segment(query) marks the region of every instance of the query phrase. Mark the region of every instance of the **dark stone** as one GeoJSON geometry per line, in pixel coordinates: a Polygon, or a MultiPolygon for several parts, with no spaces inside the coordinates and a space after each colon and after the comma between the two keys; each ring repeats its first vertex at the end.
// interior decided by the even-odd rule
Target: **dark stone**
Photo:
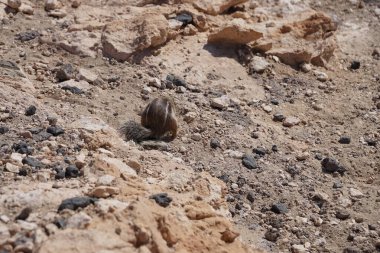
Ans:
{"type": "Polygon", "coordinates": [[[321,161],[322,169],[322,171],[326,173],[332,173],[337,172],[343,174],[346,170],[343,166],[338,163],[338,161],[332,158],[327,158],[329,157],[325,158],[321,161]]]}
{"type": "Polygon", "coordinates": [[[320,162],[323,158],[322,154],[318,153],[316,154],[315,155],[315,159],[320,160],[320,162]]]}
{"type": "Polygon", "coordinates": [[[183,23],[183,26],[185,26],[192,23],[193,22],[193,18],[192,15],[186,12],[181,12],[183,13],[178,14],[175,19],[183,23]]]}
{"type": "Polygon", "coordinates": [[[172,198],[167,195],[169,194],[165,193],[158,193],[160,194],[155,194],[150,196],[150,199],[154,199],[157,204],[163,207],[167,207],[172,202],[172,198]]]}
{"type": "Polygon", "coordinates": [[[276,203],[272,205],[271,210],[273,212],[277,214],[283,214],[288,212],[288,210],[286,206],[284,205],[286,204],[280,203],[276,203]]]}
{"type": "Polygon", "coordinates": [[[56,77],[60,83],[61,82],[66,81],[72,79],[74,75],[74,69],[72,65],[70,64],[64,64],[58,69],[56,73],[56,77]]]}
{"type": "Polygon", "coordinates": [[[377,145],[377,141],[376,140],[368,139],[366,141],[369,147],[370,146],[376,146],[377,145]]]}
{"type": "Polygon", "coordinates": [[[18,175],[23,176],[27,176],[28,174],[28,170],[27,169],[23,167],[23,168],[20,169],[18,175]]]}
{"type": "Polygon", "coordinates": [[[15,38],[17,39],[15,40],[19,40],[23,42],[25,41],[29,41],[34,39],[40,36],[39,32],[35,31],[26,31],[28,32],[23,32],[16,34],[15,38]]]}
{"type": "Polygon", "coordinates": [[[58,212],[63,210],[65,209],[76,210],[79,208],[84,208],[91,204],[93,204],[99,199],[95,198],[89,197],[85,196],[87,197],[75,197],[66,199],[62,201],[58,208],[58,212]]]}
{"type": "Polygon", "coordinates": [[[264,156],[267,152],[265,148],[261,147],[256,147],[258,148],[254,148],[253,151],[254,153],[259,155],[260,156],[264,156]]]}
{"type": "Polygon", "coordinates": [[[247,200],[249,200],[252,204],[254,202],[255,198],[255,196],[253,192],[248,192],[247,197],[246,196],[247,200]]]}
{"type": "Polygon", "coordinates": [[[218,180],[219,179],[226,183],[229,181],[229,175],[225,174],[220,175],[222,176],[218,176],[218,180]]]}
{"type": "Polygon", "coordinates": [[[251,135],[252,138],[257,139],[259,138],[259,136],[257,132],[252,132],[251,135]]]}
{"type": "Polygon", "coordinates": [[[266,240],[273,242],[276,242],[280,236],[281,235],[277,232],[273,232],[275,231],[268,230],[265,234],[264,236],[266,240]]]}
{"type": "Polygon", "coordinates": [[[287,166],[285,170],[293,177],[296,175],[299,175],[300,173],[300,168],[295,165],[290,165],[288,166],[287,166]]]}
{"type": "Polygon", "coordinates": [[[40,131],[42,132],[37,133],[39,134],[33,135],[33,139],[37,141],[41,141],[39,142],[47,140],[53,135],[45,131],[40,131]]]}
{"type": "Polygon", "coordinates": [[[251,156],[246,154],[246,155],[243,156],[242,160],[242,164],[248,169],[253,170],[251,169],[256,169],[258,167],[256,162],[255,159],[251,156]]]}
{"type": "Polygon", "coordinates": [[[11,61],[4,60],[0,60],[0,68],[2,68],[14,70],[20,70],[20,69],[17,64],[11,61]]]}
{"type": "Polygon", "coordinates": [[[347,136],[342,136],[341,138],[340,136],[339,143],[342,144],[349,144],[351,142],[351,138],[347,136]]]}
{"type": "Polygon", "coordinates": [[[283,122],[281,121],[285,120],[286,117],[281,113],[275,113],[273,116],[273,121],[278,122],[283,122]]]}
{"type": "Polygon", "coordinates": [[[71,165],[67,167],[65,173],[65,177],[68,178],[75,178],[79,176],[79,170],[75,165],[71,165]]]}
{"type": "Polygon", "coordinates": [[[33,168],[41,168],[45,166],[38,160],[32,157],[27,156],[22,159],[22,163],[25,164],[26,164],[33,168]]]}
{"type": "Polygon", "coordinates": [[[279,101],[276,99],[272,99],[271,102],[273,105],[279,105],[279,101]]]}
{"type": "Polygon", "coordinates": [[[5,126],[0,126],[0,134],[4,134],[8,132],[9,130],[9,128],[5,126]]]}
{"type": "Polygon", "coordinates": [[[18,214],[15,218],[15,220],[26,220],[29,216],[31,214],[32,210],[30,207],[27,207],[23,209],[22,210],[19,215],[18,214]]]}
{"type": "Polygon", "coordinates": [[[337,218],[343,220],[345,220],[349,218],[350,217],[350,213],[345,210],[341,209],[337,210],[335,215],[336,217],[337,218]]]}
{"type": "Polygon", "coordinates": [[[39,133],[44,130],[42,129],[44,128],[32,128],[28,130],[34,135],[39,133]]]}
{"type": "Polygon", "coordinates": [[[274,152],[278,152],[278,146],[277,145],[273,145],[272,148],[273,153],[274,152]]]}
{"type": "Polygon", "coordinates": [[[343,184],[339,181],[335,182],[334,181],[333,188],[336,189],[344,187],[343,186],[343,184]]]}
{"type": "Polygon", "coordinates": [[[49,126],[46,131],[54,136],[58,136],[59,135],[64,134],[64,129],[60,128],[62,127],[54,126],[49,126]]]}
{"type": "Polygon", "coordinates": [[[359,69],[361,65],[361,63],[359,61],[355,60],[351,62],[350,69],[355,70],[359,69]]]}
{"type": "Polygon", "coordinates": [[[368,226],[369,230],[377,230],[377,227],[379,227],[375,224],[369,224],[368,226]]]}
{"type": "Polygon", "coordinates": [[[186,88],[187,86],[187,84],[185,80],[179,77],[172,74],[168,74],[166,78],[166,80],[167,82],[172,84],[176,86],[182,86],[186,88]]]}
{"type": "Polygon", "coordinates": [[[28,107],[25,111],[25,115],[27,116],[31,116],[35,114],[37,109],[34,105],[32,105],[28,107]]]}
{"type": "Polygon", "coordinates": [[[56,171],[55,179],[57,180],[64,179],[65,177],[65,173],[64,169],[60,167],[57,167],[53,169],[56,171]]]}
{"type": "Polygon", "coordinates": [[[32,147],[28,146],[28,144],[22,141],[21,142],[13,144],[12,149],[16,151],[18,153],[30,155],[33,153],[34,149],[32,147]]]}
{"type": "Polygon", "coordinates": [[[53,223],[60,229],[64,229],[65,228],[67,224],[67,220],[61,217],[59,217],[55,219],[53,223]]]}
{"type": "Polygon", "coordinates": [[[219,148],[221,148],[221,145],[219,140],[214,138],[212,139],[211,139],[210,143],[210,147],[214,149],[219,148]]]}
{"type": "Polygon", "coordinates": [[[66,86],[61,87],[61,89],[70,91],[71,93],[76,94],[82,94],[85,92],[83,91],[79,88],[74,86],[64,85],[66,86]]]}

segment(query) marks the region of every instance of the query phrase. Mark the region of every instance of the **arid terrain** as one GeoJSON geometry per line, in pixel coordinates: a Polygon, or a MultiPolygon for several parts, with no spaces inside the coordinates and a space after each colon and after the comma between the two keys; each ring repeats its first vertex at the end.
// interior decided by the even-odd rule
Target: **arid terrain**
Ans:
{"type": "Polygon", "coordinates": [[[324,252],[365,253],[380,252],[380,2],[375,0],[159,0],[0,0],[0,253],[20,252],[29,253],[111,253],[230,252],[237,253],[282,252],[303,253],[324,252]],[[137,143],[125,140],[119,129],[128,120],[139,122],[142,109],[154,98],[167,96],[175,102],[179,129],[177,138],[173,142],[148,141],[137,143]]]}

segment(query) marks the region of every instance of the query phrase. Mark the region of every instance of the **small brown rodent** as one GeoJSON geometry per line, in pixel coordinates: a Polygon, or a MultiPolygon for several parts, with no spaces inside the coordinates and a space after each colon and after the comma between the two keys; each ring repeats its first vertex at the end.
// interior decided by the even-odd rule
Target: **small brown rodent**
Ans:
{"type": "Polygon", "coordinates": [[[124,135],[125,133],[126,140],[133,140],[137,142],[145,140],[155,139],[158,140],[171,141],[175,139],[177,135],[177,131],[178,127],[176,118],[175,113],[174,103],[170,99],[166,98],[157,98],[150,102],[144,110],[141,116],[141,125],[134,121],[129,121],[124,124],[120,130],[124,135]]]}

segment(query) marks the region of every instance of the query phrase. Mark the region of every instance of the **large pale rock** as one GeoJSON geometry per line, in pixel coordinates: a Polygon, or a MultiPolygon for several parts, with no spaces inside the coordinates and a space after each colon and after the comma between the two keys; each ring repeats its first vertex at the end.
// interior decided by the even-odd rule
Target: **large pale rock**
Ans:
{"type": "Polygon", "coordinates": [[[198,0],[193,3],[194,7],[208,14],[213,15],[221,14],[222,13],[229,9],[230,7],[247,2],[249,0],[216,0],[212,1],[208,0],[198,0]]]}
{"type": "Polygon", "coordinates": [[[100,155],[96,157],[94,165],[97,168],[103,170],[108,173],[117,176],[121,175],[121,174],[125,176],[137,176],[136,171],[120,160],[115,158],[111,158],[104,155],[100,155]]]}
{"type": "Polygon", "coordinates": [[[120,61],[124,61],[137,52],[149,48],[156,47],[165,43],[168,39],[169,24],[164,15],[157,13],[147,13],[139,15],[133,16],[127,19],[115,21],[106,25],[101,38],[103,49],[103,53],[105,56],[113,58],[120,61]]]}
{"type": "Polygon", "coordinates": [[[217,30],[216,32],[210,34],[208,38],[208,43],[224,43],[245,44],[254,41],[262,37],[263,35],[262,33],[255,30],[252,26],[248,24],[242,19],[235,19],[233,20],[217,30]]]}

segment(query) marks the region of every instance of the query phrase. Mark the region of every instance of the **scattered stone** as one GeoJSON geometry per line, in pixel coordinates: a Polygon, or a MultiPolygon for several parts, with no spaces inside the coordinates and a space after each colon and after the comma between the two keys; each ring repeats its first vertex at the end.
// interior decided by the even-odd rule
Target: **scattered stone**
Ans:
{"type": "Polygon", "coordinates": [[[76,197],[72,198],[69,198],[62,201],[58,208],[58,212],[63,210],[65,209],[76,210],[79,208],[84,208],[91,204],[96,204],[94,203],[98,200],[96,198],[88,197],[76,197]]]}
{"type": "Polygon", "coordinates": [[[89,70],[81,68],[80,68],[78,72],[78,77],[80,80],[84,80],[92,84],[95,84],[99,77],[98,76],[98,75],[89,70]]]}
{"type": "Polygon", "coordinates": [[[191,139],[195,141],[201,141],[202,139],[202,135],[199,133],[195,133],[191,135],[191,139]]]}
{"type": "Polygon", "coordinates": [[[364,194],[360,191],[354,188],[349,188],[349,195],[353,198],[360,198],[364,197],[364,194]]]}
{"type": "Polygon", "coordinates": [[[185,114],[183,118],[183,119],[186,123],[190,123],[194,121],[197,116],[198,115],[194,112],[189,112],[185,114]]]}
{"type": "Polygon", "coordinates": [[[273,121],[277,122],[281,122],[284,121],[286,117],[281,113],[275,113],[273,117],[273,121]]]}
{"type": "Polygon", "coordinates": [[[341,181],[336,181],[338,182],[334,182],[333,187],[334,189],[338,189],[343,187],[343,185],[341,181]]]}
{"type": "Polygon", "coordinates": [[[273,242],[276,242],[280,236],[281,235],[277,232],[271,230],[267,230],[264,236],[266,240],[273,242]]]}
{"type": "Polygon", "coordinates": [[[231,100],[228,96],[224,95],[223,96],[215,98],[212,99],[210,104],[213,108],[221,110],[226,109],[230,104],[231,100]]]}
{"type": "Polygon", "coordinates": [[[272,205],[271,210],[273,212],[277,214],[283,214],[288,212],[288,210],[286,206],[284,205],[286,204],[280,203],[276,203],[272,205]]]}
{"type": "Polygon", "coordinates": [[[38,160],[32,157],[28,156],[27,156],[22,159],[22,163],[25,164],[29,165],[30,167],[37,168],[41,168],[45,166],[38,160]]]}
{"type": "Polygon", "coordinates": [[[192,23],[193,22],[193,18],[191,14],[186,12],[182,12],[178,14],[175,18],[175,19],[179,21],[184,25],[186,26],[187,25],[192,23]]]}
{"type": "Polygon", "coordinates": [[[351,138],[347,136],[342,136],[341,138],[340,136],[339,143],[342,144],[350,144],[351,140],[351,138]]]}
{"type": "Polygon", "coordinates": [[[20,11],[25,14],[29,15],[33,15],[34,14],[34,10],[33,7],[27,4],[21,4],[20,8],[19,6],[19,11],[20,11]]]}
{"type": "Polygon", "coordinates": [[[37,109],[34,105],[32,105],[28,107],[25,111],[25,115],[27,116],[31,116],[35,114],[37,109]]]}
{"type": "Polygon", "coordinates": [[[277,145],[273,145],[272,148],[273,153],[274,152],[278,152],[278,146],[277,145]]]}
{"type": "Polygon", "coordinates": [[[242,163],[246,168],[251,170],[254,169],[258,168],[257,164],[254,158],[250,155],[245,154],[242,159],[242,163]]]}
{"type": "Polygon", "coordinates": [[[185,80],[184,79],[173,74],[168,74],[166,78],[166,81],[169,83],[174,85],[175,86],[185,87],[186,88],[188,86],[185,80]]]}
{"type": "Polygon", "coordinates": [[[5,164],[5,167],[6,171],[14,173],[19,173],[20,169],[20,167],[11,163],[10,164],[9,162],[5,164]]]}
{"type": "Polygon", "coordinates": [[[15,40],[19,40],[23,42],[32,40],[40,36],[40,33],[36,31],[26,31],[28,32],[23,32],[16,34],[15,38],[17,39],[15,40]]]}
{"type": "Polygon", "coordinates": [[[360,61],[355,60],[351,62],[350,68],[351,70],[355,70],[359,69],[361,65],[360,61]]]}
{"type": "Polygon", "coordinates": [[[60,83],[61,82],[66,81],[72,79],[74,76],[74,71],[75,73],[74,67],[70,64],[64,64],[58,69],[56,73],[56,77],[60,83]]]}
{"type": "Polygon", "coordinates": [[[68,178],[75,178],[79,176],[79,170],[75,165],[71,165],[67,167],[65,171],[65,177],[68,178]]]}
{"type": "Polygon", "coordinates": [[[71,3],[71,7],[74,8],[78,8],[81,4],[81,0],[73,0],[71,3]]]}
{"type": "Polygon", "coordinates": [[[99,186],[103,185],[104,186],[108,186],[112,185],[115,180],[115,177],[111,175],[106,175],[99,177],[99,178],[97,182],[98,187],[99,186]]]}
{"type": "Polygon", "coordinates": [[[62,169],[64,168],[58,168],[60,167],[53,169],[56,171],[55,178],[57,180],[64,179],[65,177],[65,170],[62,169]]]}
{"type": "Polygon", "coordinates": [[[335,217],[341,220],[345,220],[349,218],[350,217],[350,213],[346,210],[340,209],[339,208],[336,212],[335,216],[337,216],[335,217]]]}
{"type": "Polygon", "coordinates": [[[21,0],[7,0],[7,4],[10,8],[15,9],[17,10],[21,5],[21,3],[22,5],[21,0]]]}
{"type": "Polygon", "coordinates": [[[169,194],[165,193],[158,193],[160,194],[155,194],[151,196],[150,195],[150,199],[154,199],[157,204],[163,207],[167,207],[172,202],[172,198],[167,195],[169,194]]]}
{"type": "Polygon", "coordinates": [[[263,57],[255,56],[254,56],[249,64],[249,69],[250,73],[263,73],[270,65],[263,57]]]}
{"type": "Polygon", "coordinates": [[[61,87],[61,89],[69,91],[74,94],[78,94],[77,95],[85,93],[84,92],[84,91],[77,87],[75,86],[65,85],[61,87]]]}
{"type": "Polygon", "coordinates": [[[219,140],[214,138],[210,140],[210,147],[214,149],[221,148],[221,145],[219,140]]]}
{"type": "Polygon", "coordinates": [[[18,214],[15,218],[15,220],[26,220],[32,212],[32,208],[28,207],[24,208],[23,208],[19,215],[18,214]]]}
{"type": "Polygon", "coordinates": [[[26,143],[22,141],[21,142],[13,144],[12,149],[16,151],[17,153],[30,155],[34,152],[34,148],[31,147],[26,143]]]}
{"type": "Polygon", "coordinates": [[[300,119],[299,119],[295,117],[286,117],[283,122],[283,126],[288,127],[292,127],[299,124],[300,123],[300,119]]]}
{"type": "Polygon", "coordinates": [[[329,157],[325,158],[321,161],[322,169],[322,171],[326,173],[331,173],[338,172],[342,174],[347,170],[341,165],[340,165],[338,161],[333,158],[327,158],[329,157]]]}
{"type": "Polygon", "coordinates": [[[61,8],[61,4],[59,0],[46,0],[45,3],[45,10],[48,11],[55,10],[61,8]]]}
{"type": "Polygon", "coordinates": [[[27,176],[28,174],[28,172],[26,168],[21,168],[19,171],[18,175],[21,176],[27,176]]]}
{"type": "Polygon", "coordinates": [[[62,134],[64,134],[65,130],[60,127],[56,126],[49,126],[46,131],[48,132],[46,133],[52,134],[54,136],[58,136],[62,134]]]}
{"type": "Polygon", "coordinates": [[[253,151],[254,153],[259,155],[260,156],[264,156],[267,152],[267,150],[265,148],[261,147],[256,147],[258,148],[254,148],[253,151]]]}
{"type": "Polygon", "coordinates": [[[116,195],[120,193],[120,189],[116,187],[106,186],[99,186],[95,188],[89,193],[90,196],[98,198],[107,198],[111,196],[116,195]]]}
{"type": "Polygon", "coordinates": [[[234,242],[234,241],[240,234],[236,232],[232,231],[228,229],[222,233],[222,235],[221,240],[227,243],[231,243],[234,242]]]}
{"type": "Polygon", "coordinates": [[[272,107],[271,107],[268,105],[263,105],[262,107],[264,111],[268,113],[272,112],[272,107]]]}
{"type": "Polygon", "coordinates": [[[90,223],[92,219],[90,216],[83,212],[81,212],[73,215],[67,219],[65,228],[82,229],[87,228],[90,223]]]}
{"type": "Polygon", "coordinates": [[[311,71],[312,69],[311,64],[307,63],[303,63],[300,65],[300,70],[301,68],[302,72],[307,73],[311,71]]]}
{"type": "Polygon", "coordinates": [[[263,35],[262,33],[255,30],[243,19],[234,19],[223,26],[208,36],[208,43],[221,43],[242,44],[246,44],[250,42],[254,41],[262,37],[263,35]]]}
{"type": "Polygon", "coordinates": [[[314,71],[315,76],[316,76],[318,81],[325,82],[328,80],[328,75],[326,73],[318,71],[314,71]]]}
{"type": "Polygon", "coordinates": [[[250,191],[252,192],[248,192],[247,197],[246,196],[247,200],[248,200],[252,203],[253,203],[255,199],[255,195],[254,192],[250,191]]]}
{"type": "Polygon", "coordinates": [[[0,134],[4,134],[8,132],[9,130],[9,128],[5,126],[0,126],[0,134]]]}

